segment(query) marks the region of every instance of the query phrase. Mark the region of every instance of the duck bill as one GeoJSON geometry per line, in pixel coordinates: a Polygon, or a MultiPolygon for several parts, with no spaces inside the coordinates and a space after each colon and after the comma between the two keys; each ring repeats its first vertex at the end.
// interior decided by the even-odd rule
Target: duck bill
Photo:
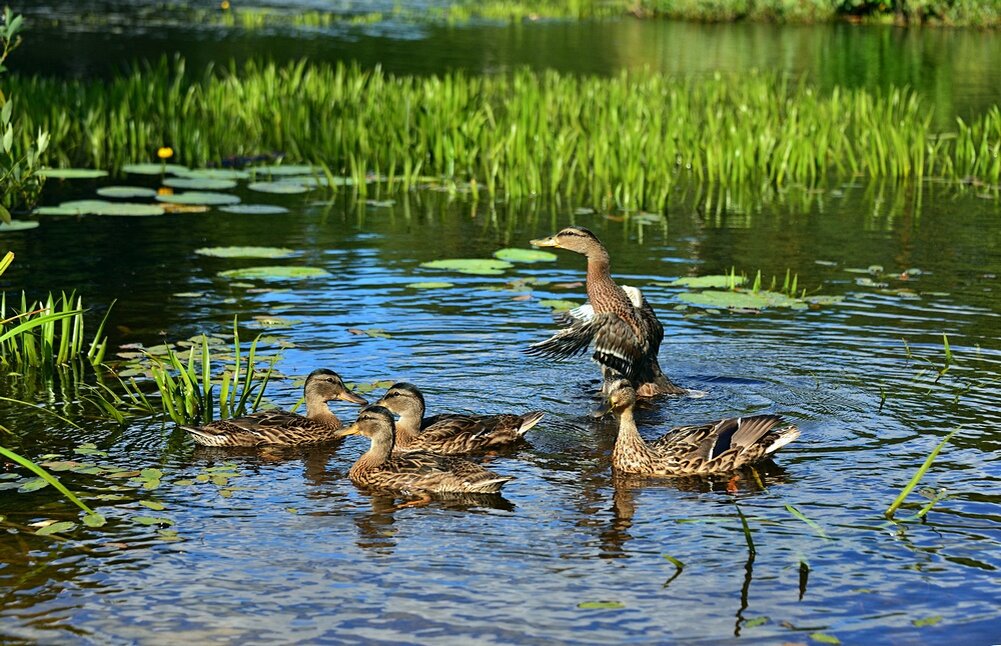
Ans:
{"type": "Polygon", "coordinates": [[[530,240],[530,244],[537,247],[561,247],[555,236],[550,236],[545,238],[537,239],[530,240]]]}
{"type": "Polygon", "coordinates": [[[337,399],[349,402],[360,405],[367,405],[367,400],[349,390],[345,390],[338,395],[337,399]]]}
{"type": "Polygon", "coordinates": [[[351,435],[358,435],[359,431],[358,424],[354,422],[354,424],[339,430],[334,433],[334,438],[342,438],[351,435]]]}

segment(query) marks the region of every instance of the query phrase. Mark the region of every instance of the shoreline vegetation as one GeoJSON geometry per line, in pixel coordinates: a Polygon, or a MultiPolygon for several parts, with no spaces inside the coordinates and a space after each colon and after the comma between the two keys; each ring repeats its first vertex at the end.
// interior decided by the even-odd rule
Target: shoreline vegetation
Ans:
{"type": "MultiPolygon", "coordinates": [[[[392,21],[428,24],[458,25],[482,21],[501,22],[551,20],[579,20],[630,17],[644,19],[682,20],[711,23],[749,21],[796,24],[837,22],[923,26],[1001,28],[1001,0],[889,0],[881,2],[866,0],[484,0],[461,0],[417,7],[402,3],[381,11],[284,10],[272,7],[246,6],[239,0],[226,0],[210,8],[192,8],[171,3],[136,9],[144,24],[166,20],[247,29],[285,27],[317,29],[339,25],[361,25],[392,21]]],[[[100,24],[104,18],[96,13],[75,18],[88,24],[100,24]]]]}
{"type": "Polygon", "coordinates": [[[427,176],[456,183],[476,196],[516,198],[540,196],[627,210],[663,208],[672,189],[693,185],[719,185],[757,193],[789,185],[819,186],[827,180],[858,176],[899,181],[934,177],[992,187],[1001,181],[1001,109],[996,107],[968,121],[957,119],[949,132],[934,132],[928,108],[912,90],[896,89],[881,92],[839,88],[823,94],[811,85],[766,74],[679,78],[647,71],[622,73],[609,78],[523,70],[507,75],[481,76],[453,73],[430,77],[398,76],[345,64],[248,62],[190,72],[182,59],[163,60],[107,81],[12,76],[5,82],[16,103],[24,147],[40,129],[51,136],[46,162],[51,167],[86,165],[113,171],[130,162],[147,161],[160,146],[171,146],[178,162],[192,166],[214,165],[225,159],[279,152],[291,160],[325,164],[336,173],[360,178],[372,173],[386,178],[391,188],[413,189],[427,176]]]}

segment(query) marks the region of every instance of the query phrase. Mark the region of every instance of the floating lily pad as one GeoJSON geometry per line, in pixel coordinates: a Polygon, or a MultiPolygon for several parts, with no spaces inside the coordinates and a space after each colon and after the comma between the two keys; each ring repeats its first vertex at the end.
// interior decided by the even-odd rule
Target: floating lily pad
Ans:
{"type": "Polygon", "coordinates": [[[184,178],[197,179],[204,179],[237,180],[247,179],[251,176],[248,171],[233,169],[191,169],[182,171],[176,171],[173,173],[184,178]]]}
{"type": "Polygon", "coordinates": [[[158,195],[156,199],[160,201],[174,204],[195,205],[225,205],[236,204],[240,202],[240,198],[234,195],[216,192],[198,191],[188,191],[180,193],[167,195],[158,195]]]}
{"type": "Polygon", "coordinates": [[[666,284],[668,286],[681,286],[700,289],[711,288],[730,288],[742,286],[747,280],[746,276],[726,275],[707,275],[709,276],[689,277],[683,277],[666,284]]]}
{"type": "Polygon", "coordinates": [[[38,170],[38,175],[46,178],[59,179],[93,179],[107,176],[108,172],[104,170],[94,169],[72,168],[47,168],[38,170]]]}
{"type": "Polygon", "coordinates": [[[762,309],[770,307],[784,307],[794,309],[806,309],[808,306],[804,301],[789,297],[781,293],[766,291],[751,292],[735,291],[706,290],[701,292],[690,292],[679,295],[679,299],[689,304],[705,308],[726,309],[762,309]]]}
{"type": "Polygon", "coordinates": [[[416,282],[405,285],[406,287],[414,289],[436,289],[449,288],[454,286],[454,283],[439,281],[427,281],[423,282],[416,282]]]}
{"type": "Polygon", "coordinates": [[[259,166],[249,169],[255,173],[276,176],[308,175],[320,171],[318,167],[307,165],[291,165],[259,166]]]}
{"type": "Polygon", "coordinates": [[[446,259],[421,263],[421,267],[432,269],[450,270],[465,274],[486,275],[500,275],[505,270],[514,266],[511,263],[503,260],[493,259],[446,259]]]}
{"type": "Polygon", "coordinates": [[[14,220],[9,223],[0,223],[0,233],[27,230],[37,228],[40,224],[36,221],[18,220],[14,220]]]}
{"type": "Polygon", "coordinates": [[[122,166],[121,170],[127,173],[147,175],[159,175],[167,173],[174,174],[188,172],[191,170],[182,165],[174,164],[146,163],[138,163],[134,164],[127,164],[122,166]]]}
{"type": "Polygon", "coordinates": [[[236,204],[238,205],[222,206],[219,210],[227,213],[240,214],[248,214],[271,215],[288,213],[289,209],[281,206],[275,205],[247,204],[236,204]]]}
{"type": "Polygon", "coordinates": [[[228,247],[209,247],[196,249],[195,253],[200,255],[224,258],[283,258],[288,257],[294,254],[294,250],[286,248],[255,246],[232,246],[228,247]]]}
{"type": "Polygon", "coordinates": [[[46,215],[91,215],[114,216],[134,216],[139,217],[164,215],[164,209],[158,205],[122,202],[110,202],[103,200],[79,200],[65,202],[57,207],[43,207],[35,210],[35,214],[46,215]]]}
{"type": "Polygon", "coordinates": [[[391,380],[381,380],[369,383],[362,383],[358,384],[354,383],[345,384],[354,392],[361,394],[366,394],[378,389],[387,388],[391,387],[395,382],[391,380]]]}
{"type": "Polygon", "coordinates": [[[304,193],[310,190],[307,186],[294,182],[287,182],[282,181],[278,182],[251,182],[247,187],[251,190],[268,193],[279,194],[297,194],[304,193]]]}
{"type": "Polygon", "coordinates": [[[504,248],[493,253],[494,257],[503,261],[529,263],[544,262],[553,262],[557,260],[557,255],[549,252],[539,250],[515,248],[504,248]]]}
{"type": "Polygon", "coordinates": [[[238,183],[232,179],[216,178],[169,177],[164,179],[162,183],[166,186],[174,188],[215,191],[213,190],[224,190],[234,188],[238,183]]]}
{"type": "MultiPolygon", "coordinates": [[[[301,185],[314,188],[319,187],[325,187],[330,185],[330,181],[326,176],[312,175],[295,175],[281,177],[276,179],[277,182],[282,183],[300,184],[301,185]]],[[[335,177],[333,184],[336,186],[347,185],[350,178],[335,177]]],[[[349,183],[353,184],[353,180],[349,183]]]]}
{"type": "Polygon", "coordinates": [[[103,197],[120,198],[151,198],[156,196],[156,190],[144,187],[120,186],[107,186],[96,189],[97,194],[103,197]]]}
{"type": "Polygon", "coordinates": [[[260,266],[222,271],[218,273],[219,277],[248,280],[257,279],[300,279],[324,277],[328,277],[332,275],[323,268],[299,266],[260,266]]]}
{"type": "Polygon", "coordinates": [[[391,335],[381,328],[370,328],[366,329],[350,328],[349,327],[348,332],[357,335],[366,335],[373,338],[391,338],[391,335]]]}
{"type": "Polygon", "coordinates": [[[626,607],[625,604],[619,601],[589,601],[580,603],[576,606],[581,609],[622,609],[626,607]]]}
{"type": "Polygon", "coordinates": [[[75,523],[68,521],[61,521],[49,524],[36,530],[35,534],[41,536],[64,532],[71,530],[76,527],[75,523]]]}
{"type": "Polygon", "coordinates": [[[557,312],[564,311],[568,311],[579,306],[579,303],[567,300],[555,299],[547,299],[545,300],[540,300],[539,304],[552,309],[557,312]]]}

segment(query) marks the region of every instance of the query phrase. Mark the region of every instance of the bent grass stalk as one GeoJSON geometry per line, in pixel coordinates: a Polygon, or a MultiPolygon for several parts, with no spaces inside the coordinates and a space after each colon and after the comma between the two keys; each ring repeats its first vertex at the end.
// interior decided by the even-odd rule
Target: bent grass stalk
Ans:
{"type": "Polygon", "coordinates": [[[103,516],[93,510],[61,483],[56,477],[34,462],[10,450],[0,446],[0,454],[33,472],[68,498],[74,504],[85,513],[84,523],[91,527],[100,527],[106,522],[103,516]]]}
{"type": "MultiPolygon", "coordinates": [[[[902,505],[906,498],[917,485],[926,473],[941,450],[945,445],[961,428],[957,428],[948,433],[936,446],[927,457],[922,465],[884,513],[885,517],[892,520],[897,509],[902,505]]],[[[922,516],[928,512],[937,499],[933,499],[931,503],[926,505],[919,514],[922,516]]]]}

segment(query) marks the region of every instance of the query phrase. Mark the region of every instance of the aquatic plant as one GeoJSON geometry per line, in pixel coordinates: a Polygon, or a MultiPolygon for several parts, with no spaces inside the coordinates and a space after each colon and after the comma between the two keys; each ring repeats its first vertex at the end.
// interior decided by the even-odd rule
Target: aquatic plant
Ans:
{"type": "Polygon", "coordinates": [[[928,111],[915,94],[903,88],[880,92],[840,88],[824,94],[808,84],[765,74],[676,79],[648,71],[624,72],[608,79],[523,70],[504,76],[471,77],[459,72],[430,77],[398,76],[347,65],[249,63],[191,73],[180,59],[138,69],[107,82],[14,77],[10,86],[32,107],[25,115],[26,125],[52,132],[52,155],[61,163],[116,167],[148,156],[168,133],[181,162],[201,165],[234,155],[251,156],[266,150],[284,150],[289,159],[314,161],[332,192],[341,188],[365,194],[371,181],[384,181],[387,190],[412,189],[435,183],[481,198],[549,196],[602,208],[662,210],[670,193],[693,186],[724,186],[739,193],[760,193],[791,185],[817,186],[833,176],[864,175],[901,180],[935,176],[993,182],[1001,181],[1001,110],[992,110],[968,121],[958,118],[953,132],[933,132],[928,111]]]}
{"type": "MultiPolygon", "coordinates": [[[[960,429],[958,428],[948,433],[933,449],[919,468],[884,513],[887,519],[892,520],[896,511],[904,502],[926,473],[941,450],[960,429]]],[[[915,518],[921,518],[941,499],[942,495],[933,495],[929,503],[925,504],[917,513],[915,518]]]]}

